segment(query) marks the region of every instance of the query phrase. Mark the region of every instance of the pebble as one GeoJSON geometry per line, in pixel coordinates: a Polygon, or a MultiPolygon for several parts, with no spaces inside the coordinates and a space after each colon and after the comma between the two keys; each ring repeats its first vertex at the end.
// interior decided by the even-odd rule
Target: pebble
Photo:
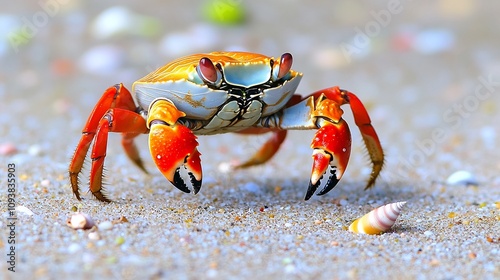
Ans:
{"type": "Polygon", "coordinates": [[[50,180],[46,179],[45,179],[41,181],[40,184],[42,187],[49,187],[51,184],[50,180]]]}
{"type": "Polygon", "coordinates": [[[205,1],[205,5],[202,7],[205,18],[209,21],[213,23],[227,25],[237,25],[241,24],[245,22],[246,15],[246,11],[242,1],[220,0],[208,0],[210,1],[205,1]]]}
{"type": "Polygon", "coordinates": [[[340,49],[332,48],[321,48],[316,51],[312,53],[312,59],[315,65],[322,69],[328,70],[340,68],[348,65],[348,60],[344,56],[340,49]]]}
{"type": "Polygon", "coordinates": [[[285,273],[289,274],[294,273],[296,272],[296,268],[295,265],[291,264],[289,264],[285,266],[285,273]]]}
{"type": "Polygon", "coordinates": [[[110,221],[103,221],[105,222],[101,222],[98,226],[99,229],[102,230],[108,230],[112,229],[113,225],[114,224],[110,221]]]}
{"type": "Polygon", "coordinates": [[[462,170],[458,171],[457,171],[452,174],[447,178],[446,183],[449,185],[456,185],[454,186],[461,185],[480,185],[474,175],[470,172],[462,170]]]}
{"type": "MultiPolygon", "coordinates": [[[[10,43],[9,42],[9,33],[10,35],[13,30],[18,30],[19,28],[19,18],[15,15],[14,14],[10,15],[5,13],[1,13],[3,14],[0,14],[0,34],[1,38],[5,38],[2,40],[0,40],[0,57],[4,56],[4,55],[8,54],[12,47],[10,43]]],[[[22,46],[19,46],[17,50],[18,51],[20,51],[22,46]]]]}
{"type": "Polygon", "coordinates": [[[209,278],[216,278],[218,274],[217,270],[215,269],[208,269],[206,273],[206,276],[209,278]]]}
{"type": "Polygon", "coordinates": [[[25,214],[30,216],[34,215],[34,214],[31,210],[24,206],[19,205],[21,206],[16,206],[15,209],[17,212],[25,214]]]}
{"type": "Polygon", "coordinates": [[[455,46],[455,36],[450,30],[444,29],[430,29],[419,33],[415,36],[413,44],[413,49],[423,54],[432,54],[441,53],[447,51],[451,49],[455,46]]]}
{"type": "Polygon", "coordinates": [[[428,237],[432,236],[434,233],[431,231],[425,231],[423,234],[428,237]]]}
{"type": "Polygon", "coordinates": [[[218,167],[219,172],[223,173],[227,173],[231,171],[232,169],[232,164],[227,162],[223,162],[219,164],[218,167]]]}
{"type": "Polygon", "coordinates": [[[119,35],[127,34],[147,36],[152,36],[157,35],[160,31],[161,23],[155,18],[138,14],[123,6],[113,6],[101,12],[93,21],[91,25],[91,34],[98,39],[104,39],[119,35]]]}
{"type": "Polygon", "coordinates": [[[219,41],[221,35],[214,27],[204,24],[197,24],[183,32],[175,32],[167,34],[162,40],[160,44],[161,52],[165,55],[171,57],[175,57],[209,49],[213,49],[219,41]]]}
{"type": "Polygon", "coordinates": [[[86,51],[79,60],[78,65],[82,70],[86,72],[91,73],[98,75],[107,74],[111,74],[117,71],[122,65],[124,61],[124,54],[122,49],[116,46],[112,45],[101,45],[92,48],[86,51]]]}
{"type": "Polygon", "coordinates": [[[254,193],[254,194],[257,193],[261,192],[260,186],[257,184],[253,182],[248,182],[241,186],[241,189],[247,192],[254,193]]]}
{"type": "Polygon", "coordinates": [[[115,239],[115,244],[118,245],[123,245],[121,244],[125,243],[125,238],[122,236],[120,236],[115,239]]]}
{"type": "Polygon", "coordinates": [[[72,254],[77,252],[81,250],[81,245],[80,245],[76,243],[73,243],[69,245],[67,249],[68,253],[72,254]]]}
{"type": "Polygon", "coordinates": [[[96,231],[92,231],[94,232],[90,232],[88,235],[89,239],[92,240],[100,240],[101,238],[98,232],[96,231]]]}
{"type": "Polygon", "coordinates": [[[35,145],[31,145],[28,149],[28,154],[32,156],[38,156],[42,154],[42,149],[40,145],[34,144],[35,145]]]}
{"type": "Polygon", "coordinates": [[[73,214],[71,218],[67,221],[67,225],[74,229],[89,229],[95,226],[95,224],[92,218],[88,215],[84,213],[75,213],[77,214],[73,214]]]}
{"type": "Polygon", "coordinates": [[[3,143],[1,144],[0,145],[0,156],[6,156],[14,154],[18,152],[18,151],[15,145],[11,143],[3,143]]]}
{"type": "Polygon", "coordinates": [[[497,141],[496,138],[496,128],[492,126],[486,126],[482,128],[481,127],[480,133],[482,140],[486,148],[493,149],[495,146],[497,141]]]}
{"type": "Polygon", "coordinates": [[[113,6],[101,12],[94,20],[91,25],[91,32],[93,36],[97,38],[102,39],[118,34],[126,32],[130,26],[130,20],[133,15],[131,11],[127,8],[122,6],[113,6]]]}

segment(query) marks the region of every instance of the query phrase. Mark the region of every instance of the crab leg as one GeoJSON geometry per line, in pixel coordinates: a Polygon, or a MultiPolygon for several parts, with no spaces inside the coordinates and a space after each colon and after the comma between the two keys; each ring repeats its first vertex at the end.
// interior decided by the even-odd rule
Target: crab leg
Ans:
{"type": "MultiPolygon", "coordinates": [[[[81,171],[86,155],[95,136],[100,122],[103,117],[109,109],[118,108],[130,111],[136,111],[136,106],[130,93],[122,84],[117,84],[107,89],[97,103],[89,117],[82,131],[82,136],[77,146],[69,167],[69,172],[70,182],[74,194],[80,201],[79,188],[79,183],[78,176],[81,171]]],[[[127,138],[125,149],[130,158],[137,157],[139,156],[128,153],[134,150],[134,145],[131,139],[131,136],[124,134],[124,138],[127,138]]]]}
{"type": "MultiPolygon", "coordinates": [[[[243,163],[239,164],[234,167],[235,169],[244,168],[265,163],[266,162],[275,155],[281,145],[285,139],[287,134],[287,130],[277,130],[272,132],[273,134],[254,155],[250,159],[243,163]]],[[[257,134],[269,132],[268,130],[261,130],[257,128],[250,129],[238,132],[244,134],[250,133],[251,134],[257,134]]]]}
{"type": "Polygon", "coordinates": [[[196,137],[190,129],[182,125],[177,122],[178,118],[186,116],[185,114],[177,109],[173,103],[166,99],[162,98],[158,98],[151,103],[148,113],[147,125],[150,130],[149,137],[149,144],[150,150],[153,160],[161,172],[175,187],[184,192],[189,193],[190,191],[181,177],[179,171],[182,164],[187,168],[195,194],[201,189],[202,173],[200,154],[197,149],[198,143],[196,137]]]}
{"type": "MultiPolygon", "coordinates": [[[[283,130],[280,128],[272,130],[273,134],[263,145],[250,159],[243,163],[238,165],[234,166],[235,169],[251,167],[252,166],[262,164],[266,162],[272,158],[276,153],[286,138],[287,130],[283,130]]],[[[269,132],[269,128],[252,127],[236,132],[239,134],[261,134],[269,132]]],[[[293,95],[287,104],[288,108],[289,107],[296,104],[302,102],[302,97],[299,95],[293,95]]]]}
{"type": "Polygon", "coordinates": [[[371,124],[371,121],[367,111],[362,103],[356,95],[348,91],[340,89],[337,87],[330,88],[318,91],[312,94],[314,97],[323,94],[329,99],[335,100],[341,104],[349,104],[353,113],[354,120],[360,131],[364,142],[369,154],[372,165],[372,172],[365,188],[366,189],[371,188],[379,175],[384,163],[384,154],[379,139],[375,130],[371,124]]]}
{"type": "MultiPolygon", "coordinates": [[[[107,111],[105,115],[101,119],[98,126],[91,154],[92,164],[90,174],[90,190],[96,198],[102,201],[111,202],[101,191],[102,189],[102,175],[107,146],[108,132],[119,132],[130,133],[134,136],[147,132],[145,120],[141,115],[131,111],[119,108],[115,108],[107,111]]],[[[130,136],[124,136],[124,139],[130,139],[130,136]]],[[[135,149],[128,146],[126,146],[130,149],[135,149]]],[[[140,166],[142,163],[139,158],[140,166]]]]}

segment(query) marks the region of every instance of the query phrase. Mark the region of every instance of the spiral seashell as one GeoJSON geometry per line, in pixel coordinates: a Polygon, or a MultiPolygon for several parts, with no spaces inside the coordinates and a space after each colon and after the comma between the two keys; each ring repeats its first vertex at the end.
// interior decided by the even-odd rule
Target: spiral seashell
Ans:
{"type": "Polygon", "coordinates": [[[407,202],[405,201],[399,202],[387,204],[377,208],[371,211],[360,218],[355,220],[349,227],[349,231],[356,233],[373,234],[379,234],[386,231],[391,228],[394,224],[401,211],[403,206],[407,202]]]}

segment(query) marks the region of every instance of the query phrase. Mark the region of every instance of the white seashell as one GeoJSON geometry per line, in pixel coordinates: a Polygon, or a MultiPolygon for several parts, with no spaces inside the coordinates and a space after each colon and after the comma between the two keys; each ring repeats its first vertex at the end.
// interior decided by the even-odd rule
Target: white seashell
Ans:
{"type": "Polygon", "coordinates": [[[76,213],[67,221],[67,225],[74,229],[88,229],[93,228],[95,224],[92,218],[86,214],[84,213],[76,213]]]}
{"type": "Polygon", "coordinates": [[[446,183],[449,185],[478,185],[478,182],[474,175],[468,171],[460,170],[461,171],[457,171],[452,174],[447,178],[446,183]]]}
{"type": "Polygon", "coordinates": [[[349,231],[357,233],[372,234],[378,234],[386,231],[391,228],[394,224],[402,209],[406,201],[401,202],[391,203],[377,208],[371,211],[360,218],[355,220],[350,226],[349,231]]]}

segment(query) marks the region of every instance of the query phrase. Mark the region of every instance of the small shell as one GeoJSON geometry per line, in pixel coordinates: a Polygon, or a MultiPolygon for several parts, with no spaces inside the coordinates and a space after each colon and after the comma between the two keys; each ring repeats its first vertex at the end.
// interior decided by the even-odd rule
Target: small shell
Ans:
{"type": "Polygon", "coordinates": [[[406,202],[406,201],[389,204],[379,207],[366,214],[352,223],[349,228],[349,231],[357,233],[374,234],[379,234],[386,231],[391,228],[394,224],[401,211],[403,206],[406,202]]]}
{"type": "Polygon", "coordinates": [[[447,178],[446,183],[449,185],[478,185],[478,182],[474,175],[468,171],[460,170],[461,171],[457,171],[452,174],[447,178]]]}
{"type": "Polygon", "coordinates": [[[75,213],[77,214],[73,214],[71,218],[67,221],[67,225],[72,228],[75,229],[89,229],[95,226],[95,224],[92,218],[86,214],[84,213],[75,213]]]}

